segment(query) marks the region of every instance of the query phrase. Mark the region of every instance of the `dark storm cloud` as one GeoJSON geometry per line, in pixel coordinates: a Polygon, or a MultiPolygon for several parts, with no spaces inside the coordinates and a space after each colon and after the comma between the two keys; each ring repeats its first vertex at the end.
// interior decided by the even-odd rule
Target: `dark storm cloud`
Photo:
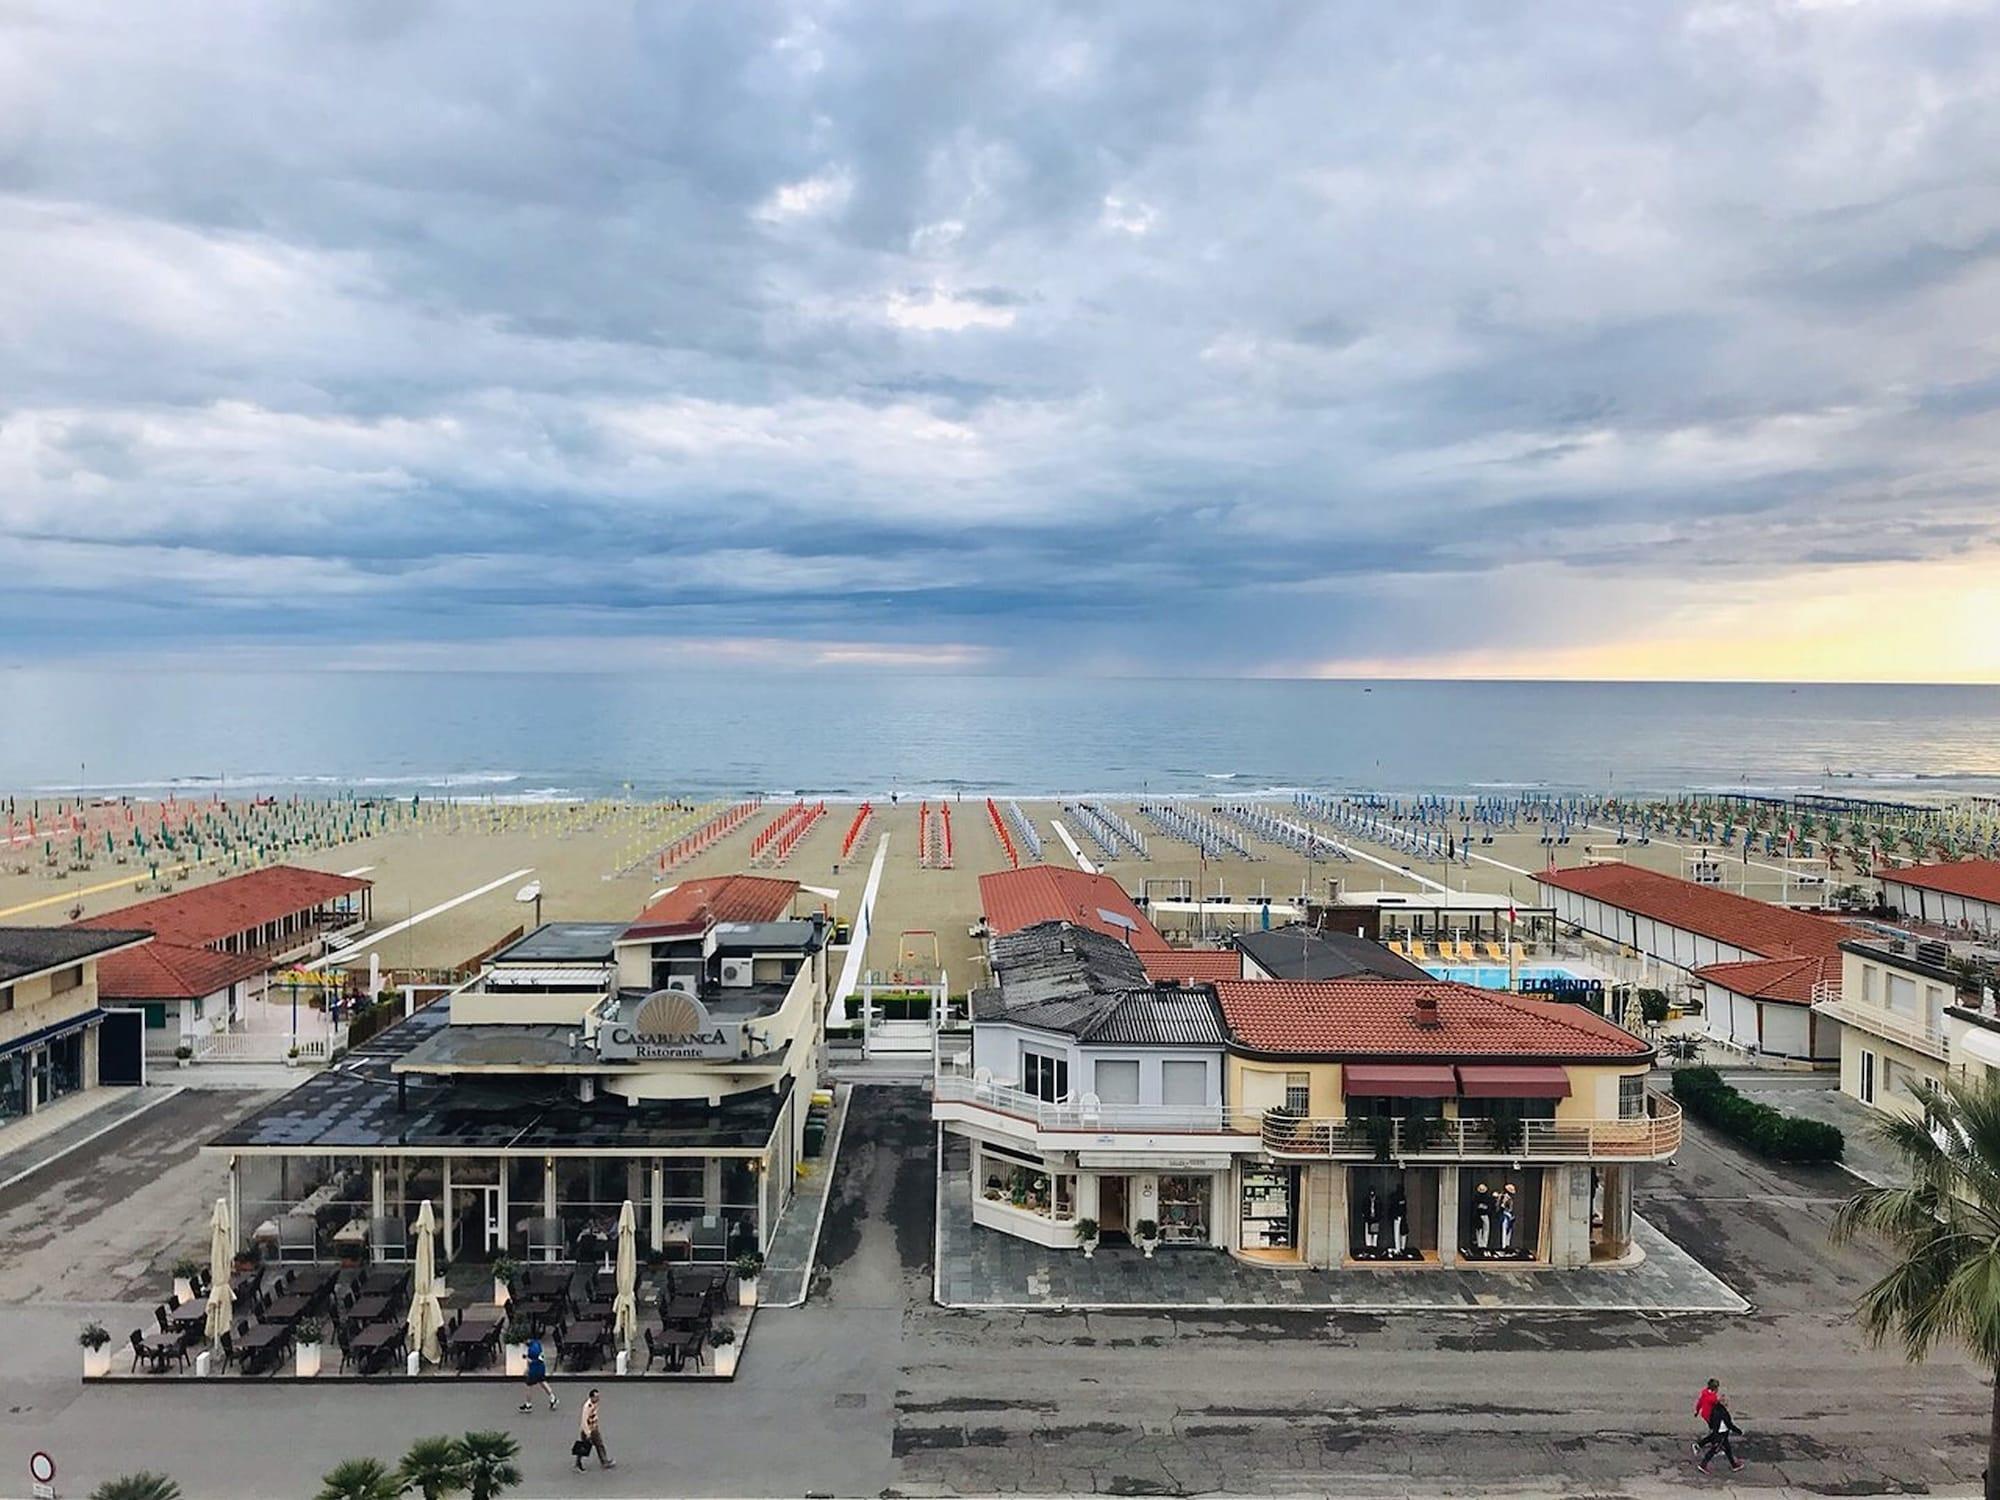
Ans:
{"type": "Polygon", "coordinates": [[[1991,460],[2000,378],[1986,336],[2000,310],[1996,17],[1983,7],[1733,3],[1608,7],[1025,6],[221,5],[183,12],[64,1],[0,11],[0,640],[21,657],[306,642],[393,652],[427,643],[645,637],[693,649],[743,640],[939,648],[951,662],[1117,668],[1156,661],[1225,671],[1449,644],[1535,619],[1549,573],[1621,591],[1701,565],[1745,588],[1794,568],[1957,557],[1994,544],[1991,460]]]}

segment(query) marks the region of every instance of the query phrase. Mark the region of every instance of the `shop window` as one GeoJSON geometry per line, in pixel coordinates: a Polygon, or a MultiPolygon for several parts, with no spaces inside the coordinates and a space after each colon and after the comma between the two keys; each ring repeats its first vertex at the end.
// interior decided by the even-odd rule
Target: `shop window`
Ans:
{"type": "Polygon", "coordinates": [[[1429,1170],[1373,1167],[1348,1170],[1348,1255],[1355,1260],[1420,1260],[1426,1251],[1435,1250],[1437,1194],[1435,1174],[1429,1170]]]}
{"type": "Polygon", "coordinates": [[[1460,1181],[1460,1255],[1470,1261],[1501,1260],[1525,1261],[1537,1258],[1541,1178],[1540,1171],[1514,1172],[1493,1167],[1463,1168],[1460,1181]]]}
{"type": "Polygon", "coordinates": [[[1046,1218],[1069,1219],[1075,1218],[1076,1174],[1053,1173],[1038,1161],[991,1147],[980,1148],[981,1192],[986,1201],[1000,1203],[1046,1218]]]}
{"type": "Polygon", "coordinates": [[[1201,1061],[1170,1061],[1162,1063],[1162,1102],[1169,1105],[1184,1106],[1198,1106],[1208,1103],[1208,1065],[1201,1061]]]}
{"type": "Polygon", "coordinates": [[[1303,1117],[1310,1115],[1310,1075],[1302,1072],[1286,1073],[1285,1084],[1285,1108],[1289,1113],[1303,1117]]]}
{"type": "Polygon", "coordinates": [[[1050,1104],[1068,1099],[1068,1064],[1066,1058],[1037,1052],[1024,1048],[1022,1056],[1023,1091],[1050,1104]]]}
{"type": "Polygon", "coordinates": [[[1136,1060],[1100,1061],[1094,1063],[1093,1074],[1094,1090],[1104,1104],[1137,1105],[1140,1100],[1140,1063],[1136,1060]]]}
{"type": "Polygon", "coordinates": [[[1158,1182],[1158,1218],[1160,1237],[1163,1243],[1206,1244],[1211,1240],[1212,1195],[1213,1180],[1209,1175],[1162,1175],[1158,1182]]]}
{"type": "Polygon", "coordinates": [[[1297,1194],[1298,1169],[1284,1166],[1245,1164],[1241,1174],[1241,1244],[1244,1249],[1288,1249],[1296,1246],[1293,1207],[1297,1194]]]}

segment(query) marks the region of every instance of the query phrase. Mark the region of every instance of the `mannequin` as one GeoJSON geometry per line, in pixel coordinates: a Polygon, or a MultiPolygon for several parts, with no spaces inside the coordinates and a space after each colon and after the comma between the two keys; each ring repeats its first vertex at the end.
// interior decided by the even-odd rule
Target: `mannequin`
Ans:
{"type": "Polygon", "coordinates": [[[1509,1182],[1504,1185],[1498,1200],[1499,1248],[1502,1253],[1510,1254],[1514,1251],[1515,1207],[1517,1190],[1515,1184],[1509,1182]]]}
{"type": "Polygon", "coordinates": [[[1474,1218],[1474,1246],[1483,1256],[1491,1252],[1492,1245],[1495,1199],[1487,1183],[1479,1182],[1476,1187],[1473,1206],[1474,1218]]]}
{"type": "Polygon", "coordinates": [[[1604,1225],[1604,1209],[1605,1175],[1603,1169],[1595,1167],[1592,1171],[1591,1209],[1591,1223],[1594,1229],[1604,1225]]]}
{"type": "Polygon", "coordinates": [[[1407,1202],[1403,1187],[1399,1186],[1390,1194],[1389,1211],[1391,1231],[1391,1253],[1398,1258],[1402,1258],[1408,1254],[1407,1202]]]}
{"type": "Polygon", "coordinates": [[[1365,1258],[1380,1258],[1382,1218],[1380,1198],[1376,1190],[1371,1187],[1365,1195],[1362,1214],[1363,1241],[1365,1258]]]}

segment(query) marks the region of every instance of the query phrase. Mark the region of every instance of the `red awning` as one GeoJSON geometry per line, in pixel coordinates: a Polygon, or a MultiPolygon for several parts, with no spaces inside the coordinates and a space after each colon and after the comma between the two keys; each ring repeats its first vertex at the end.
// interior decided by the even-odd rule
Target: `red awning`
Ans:
{"type": "Polygon", "coordinates": [[[1453,1068],[1447,1064],[1349,1064],[1342,1067],[1342,1089],[1345,1096],[1379,1096],[1433,1098],[1452,1098],[1458,1091],[1453,1068]]]}
{"type": "Polygon", "coordinates": [[[1461,1094],[1469,1098],[1568,1098],[1572,1089],[1567,1074],[1562,1066],[1513,1064],[1469,1065],[1457,1066],[1461,1094]]]}

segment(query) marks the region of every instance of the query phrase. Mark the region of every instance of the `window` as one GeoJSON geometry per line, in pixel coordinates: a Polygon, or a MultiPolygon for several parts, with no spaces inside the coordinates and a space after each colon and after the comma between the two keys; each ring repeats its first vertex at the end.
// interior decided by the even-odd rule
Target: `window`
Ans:
{"type": "Polygon", "coordinates": [[[1182,1175],[1162,1175],[1158,1187],[1160,1237],[1163,1242],[1205,1244],[1209,1242],[1212,1198],[1212,1178],[1208,1176],[1182,1175]]]}
{"type": "Polygon", "coordinates": [[[0,1014],[4,1014],[12,1011],[14,1007],[14,994],[13,985],[0,986],[0,1014]]]}
{"type": "Polygon", "coordinates": [[[1864,963],[1862,967],[1862,976],[1861,997],[1864,1003],[1874,1005],[1878,1003],[1878,972],[1875,967],[1864,963]]]}
{"type": "Polygon", "coordinates": [[[1639,1119],[1645,1116],[1645,1081],[1644,1076],[1622,1076],[1619,1080],[1619,1106],[1618,1113],[1620,1119],[1639,1119]]]}
{"type": "Polygon", "coordinates": [[[1072,1219],[1075,1215],[1075,1174],[1052,1174],[1037,1160],[987,1145],[979,1149],[979,1170],[982,1181],[981,1194],[986,1201],[1004,1204],[1045,1218],[1072,1219]]]}
{"type": "Polygon", "coordinates": [[[1096,1061],[1093,1072],[1094,1090],[1104,1104],[1136,1104],[1140,1102],[1140,1063],[1135,1060],[1096,1061]]]}
{"type": "Polygon", "coordinates": [[[1207,1063],[1200,1061],[1167,1061],[1162,1064],[1162,1102],[1169,1105],[1190,1106],[1204,1105],[1208,1102],[1207,1063]]]}
{"type": "Polygon", "coordinates": [[[1872,1105],[1875,1101],[1875,1054],[1871,1051],[1863,1049],[1859,1055],[1858,1095],[1862,1103],[1872,1105]]]}
{"type": "Polygon", "coordinates": [[[59,971],[51,977],[51,995],[59,995],[79,987],[83,981],[83,970],[81,964],[59,971]]]}
{"type": "Polygon", "coordinates": [[[1887,1006],[1892,1013],[1909,1018],[1915,1018],[1917,1011],[1917,993],[1915,981],[1907,976],[1891,974],[1888,978],[1887,1006]]]}
{"type": "Polygon", "coordinates": [[[1285,1107],[1288,1112],[1302,1117],[1310,1115],[1310,1074],[1300,1073],[1286,1073],[1285,1086],[1285,1107]]]}
{"type": "Polygon", "coordinates": [[[1887,1054],[1879,1058],[1879,1075],[1877,1086],[1882,1094],[1892,1095],[1895,1089],[1894,1062],[1887,1054]]]}
{"type": "Polygon", "coordinates": [[[1067,1060],[1063,1057],[1040,1053],[1024,1048],[1022,1056],[1022,1087],[1025,1092],[1046,1102],[1060,1102],[1066,1100],[1069,1092],[1067,1060]]]}

